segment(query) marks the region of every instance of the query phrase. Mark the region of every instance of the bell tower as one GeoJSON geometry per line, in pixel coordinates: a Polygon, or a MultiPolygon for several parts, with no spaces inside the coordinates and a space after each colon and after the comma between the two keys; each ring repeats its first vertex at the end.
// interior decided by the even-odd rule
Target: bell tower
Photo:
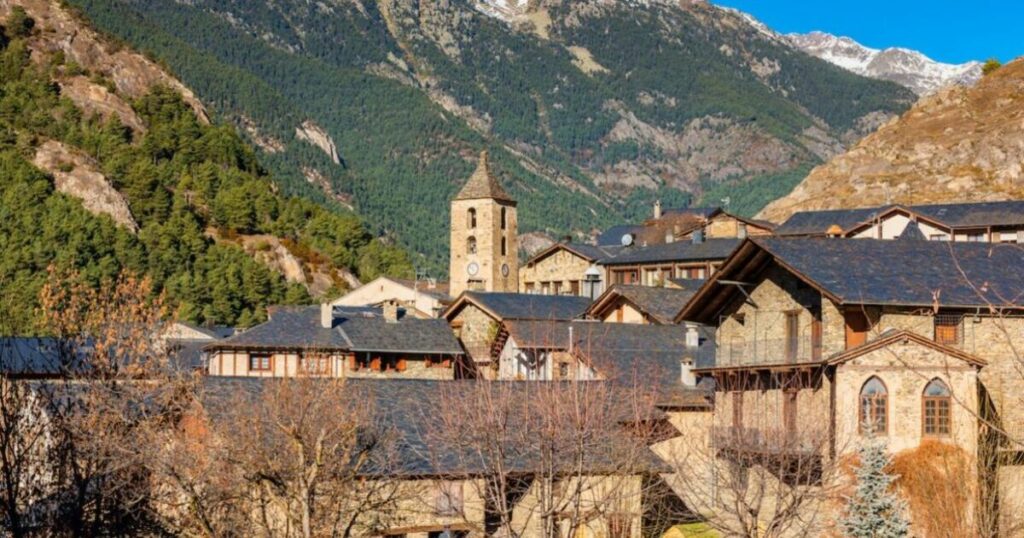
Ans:
{"type": "Polygon", "coordinates": [[[492,174],[487,151],[483,151],[480,155],[478,166],[465,185],[451,202],[450,237],[450,294],[455,297],[467,290],[503,292],[518,292],[518,246],[516,201],[503,190],[492,174]]]}

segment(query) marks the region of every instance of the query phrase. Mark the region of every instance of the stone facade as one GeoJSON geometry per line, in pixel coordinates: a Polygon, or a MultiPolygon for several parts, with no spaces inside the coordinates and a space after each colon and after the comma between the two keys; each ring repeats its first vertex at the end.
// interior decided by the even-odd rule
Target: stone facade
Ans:
{"type": "Polygon", "coordinates": [[[491,363],[491,347],[499,331],[499,322],[483,310],[473,304],[467,304],[449,321],[471,360],[480,368],[491,363]]]}
{"type": "MultiPolygon", "coordinates": [[[[520,281],[519,292],[524,293],[561,294],[583,295],[584,291],[585,272],[593,265],[592,261],[564,247],[557,247],[548,254],[532,260],[520,270],[520,281]]],[[[602,289],[596,289],[594,297],[601,293],[602,289]]],[[[602,283],[604,278],[602,269],[602,283]]]]}

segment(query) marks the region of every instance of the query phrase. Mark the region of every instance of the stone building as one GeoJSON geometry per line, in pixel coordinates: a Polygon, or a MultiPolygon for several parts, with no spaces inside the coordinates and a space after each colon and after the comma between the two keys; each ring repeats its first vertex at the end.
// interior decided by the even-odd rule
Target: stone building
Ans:
{"type": "MultiPolygon", "coordinates": [[[[616,284],[607,290],[592,303],[584,314],[586,318],[611,323],[657,324],[659,325],[672,324],[682,309],[694,294],[698,286],[684,288],[673,285],[669,287],[652,287],[633,285],[616,284]]],[[[698,280],[693,282],[704,283],[698,280]]]]}
{"type": "Polygon", "coordinates": [[[490,166],[488,154],[485,150],[480,156],[478,167],[451,203],[450,234],[450,294],[455,297],[467,290],[495,292],[514,292],[518,290],[519,274],[516,201],[504,191],[493,175],[490,166]]]}
{"type": "Polygon", "coordinates": [[[711,439],[724,455],[750,463],[751,453],[826,466],[851,453],[866,435],[883,435],[894,454],[913,454],[927,442],[950,446],[981,473],[956,479],[977,485],[979,506],[958,507],[987,521],[998,521],[1003,535],[1014,535],[1021,522],[1006,520],[1022,508],[1020,431],[1024,418],[1019,399],[1024,384],[1018,351],[1024,343],[1024,294],[1024,272],[1008,269],[1024,264],[1024,253],[1015,247],[919,241],[760,238],[747,240],[696,294],[676,319],[716,326],[717,351],[714,367],[696,369],[697,377],[716,380],[716,397],[711,439]]]}
{"type": "Polygon", "coordinates": [[[913,205],[896,204],[862,208],[796,212],[774,231],[776,235],[791,237],[822,237],[827,235],[854,238],[894,239],[907,237],[917,239],[966,242],[1024,243],[1024,201],[989,202],[913,205]]]}
{"type": "Polygon", "coordinates": [[[396,303],[388,303],[381,308],[322,305],[309,307],[277,307],[270,311],[268,321],[229,338],[216,341],[206,346],[208,376],[219,376],[268,378],[303,376],[361,378],[381,378],[450,380],[458,376],[463,362],[463,351],[444,319],[419,319],[408,315],[396,303]]]}
{"type": "Polygon", "coordinates": [[[447,320],[464,347],[469,358],[480,375],[490,378],[496,374],[491,349],[502,323],[511,320],[567,321],[579,318],[591,302],[587,298],[568,296],[546,296],[511,293],[464,292],[443,314],[442,318],[447,320]]]}

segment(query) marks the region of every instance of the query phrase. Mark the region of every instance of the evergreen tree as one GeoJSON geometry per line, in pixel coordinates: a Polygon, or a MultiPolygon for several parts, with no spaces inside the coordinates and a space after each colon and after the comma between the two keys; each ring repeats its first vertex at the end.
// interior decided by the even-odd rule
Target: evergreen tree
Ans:
{"type": "Polygon", "coordinates": [[[871,437],[859,449],[860,465],[856,473],[857,483],[856,491],[850,500],[847,513],[840,523],[846,535],[852,538],[899,538],[909,535],[909,523],[905,516],[906,512],[906,503],[896,494],[890,491],[890,487],[895,477],[888,474],[885,469],[890,462],[885,442],[879,438],[871,437]]]}

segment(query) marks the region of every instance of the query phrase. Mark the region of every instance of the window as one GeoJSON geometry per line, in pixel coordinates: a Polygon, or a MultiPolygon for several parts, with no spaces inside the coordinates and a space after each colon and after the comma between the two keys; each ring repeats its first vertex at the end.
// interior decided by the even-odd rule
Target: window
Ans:
{"type": "Polygon", "coordinates": [[[456,516],[463,513],[463,483],[459,481],[443,481],[438,484],[435,496],[435,511],[438,516],[456,516]]]}
{"type": "Polygon", "coordinates": [[[786,337],[785,346],[786,360],[789,362],[796,362],[799,350],[799,311],[791,311],[785,313],[785,323],[786,337]]]}
{"type": "Polygon", "coordinates": [[[846,349],[850,349],[864,344],[867,340],[868,332],[870,331],[871,325],[867,315],[863,310],[854,308],[846,311],[844,314],[846,333],[846,349]]]}
{"type": "Polygon", "coordinates": [[[738,430],[743,427],[743,392],[739,391],[732,392],[732,424],[733,428],[738,430]]]}
{"type": "Polygon", "coordinates": [[[502,207],[500,211],[500,226],[503,231],[507,228],[507,211],[505,207],[502,207]]]}
{"type": "Polygon", "coordinates": [[[934,317],[934,340],[938,343],[946,345],[957,345],[960,341],[960,335],[961,315],[957,314],[939,313],[934,317]]]}
{"type": "Polygon", "coordinates": [[[501,245],[500,249],[501,253],[501,256],[506,256],[507,252],[507,240],[504,236],[501,239],[501,245]]]}
{"type": "Polygon", "coordinates": [[[477,254],[477,244],[476,240],[474,236],[470,236],[467,240],[467,254],[477,254]]]}
{"type": "Polygon", "coordinates": [[[783,422],[786,434],[787,440],[792,441],[796,439],[797,423],[797,412],[798,390],[788,389],[783,392],[783,422]]]}
{"type": "Polygon", "coordinates": [[[470,208],[468,211],[468,228],[472,229],[476,228],[477,224],[477,213],[475,208],[470,208]]]}
{"type": "Polygon", "coordinates": [[[923,396],[923,435],[928,436],[948,436],[950,432],[950,420],[951,398],[949,388],[941,379],[933,379],[925,388],[923,396]]]}
{"type": "Polygon", "coordinates": [[[535,285],[533,282],[528,282],[526,283],[525,284],[525,292],[528,294],[536,294],[535,285]]]}
{"type": "Polygon", "coordinates": [[[581,291],[581,284],[579,280],[570,281],[570,285],[571,295],[575,296],[579,296],[581,291]]]}
{"type": "Polygon", "coordinates": [[[859,427],[860,433],[872,433],[887,434],[887,390],[883,382],[877,377],[871,377],[863,386],[860,393],[859,427]]]}
{"type": "Polygon", "coordinates": [[[271,355],[267,354],[249,354],[249,371],[271,371],[271,355]]]}
{"type": "Polygon", "coordinates": [[[929,240],[934,241],[942,241],[946,240],[946,238],[945,234],[933,234],[929,235],[929,240]]]}
{"type": "Polygon", "coordinates": [[[317,355],[313,356],[299,356],[299,369],[303,374],[322,375],[329,373],[329,357],[322,355],[317,355]]]}
{"type": "Polygon", "coordinates": [[[984,233],[972,233],[966,235],[966,242],[984,242],[984,233]]]}
{"type": "Polygon", "coordinates": [[[561,362],[559,365],[559,379],[568,379],[569,375],[569,364],[565,362],[561,362]]]}

